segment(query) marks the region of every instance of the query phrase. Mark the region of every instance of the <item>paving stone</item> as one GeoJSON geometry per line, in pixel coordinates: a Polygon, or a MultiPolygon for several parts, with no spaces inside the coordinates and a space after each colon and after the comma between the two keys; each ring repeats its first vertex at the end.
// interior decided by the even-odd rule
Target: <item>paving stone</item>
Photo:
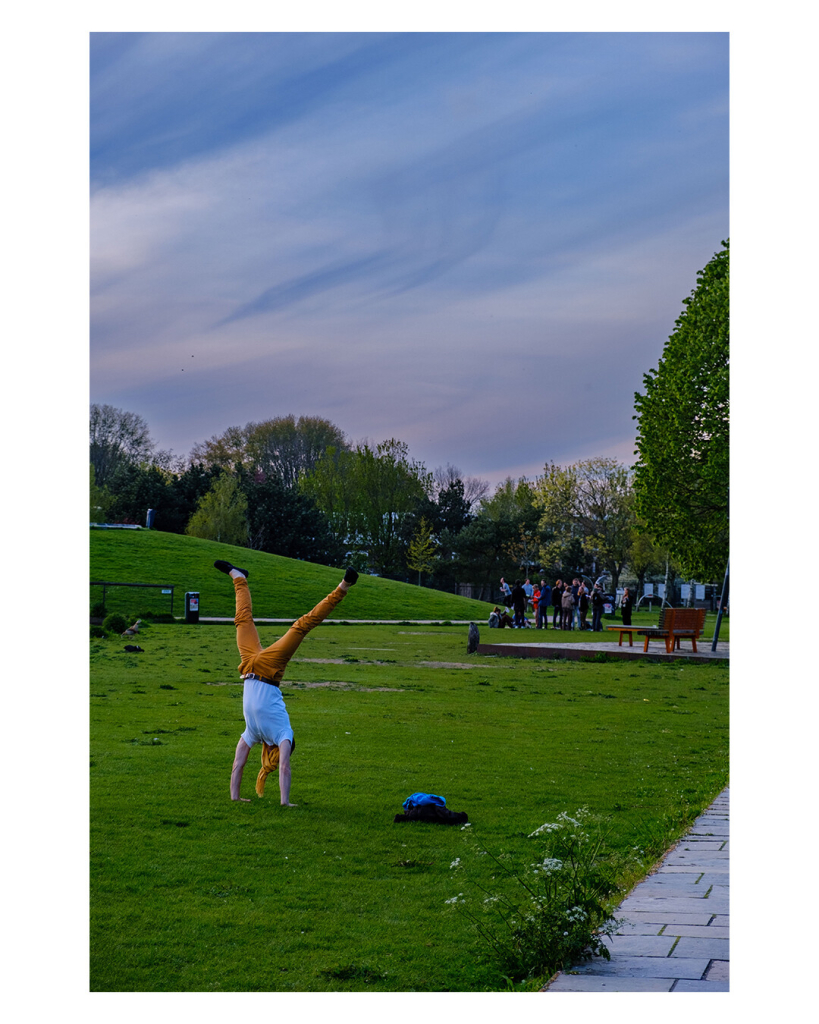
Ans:
{"type": "Polygon", "coordinates": [[[640,883],[636,891],[643,893],[651,891],[677,891],[681,890],[688,891],[694,897],[704,897],[710,886],[701,882],[699,874],[691,874],[676,873],[672,874],[658,874],[650,876],[640,883]]]}
{"type": "Polygon", "coordinates": [[[730,857],[728,853],[714,852],[696,856],[689,853],[678,855],[670,855],[666,863],[666,867],[687,867],[698,868],[702,871],[709,870],[716,870],[726,867],[730,869],[730,857]]]}
{"type": "Polygon", "coordinates": [[[695,847],[690,845],[675,851],[667,856],[665,863],[671,865],[679,864],[696,866],[702,862],[709,864],[730,859],[725,855],[725,851],[716,846],[712,847],[703,843],[703,848],[699,850],[695,847]]]}
{"type": "Polygon", "coordinates": [[[670,853],[667,858],[666,863],[671,864],[679,863],[682,864],[692,864],[696,861],[729,861],[729,851],[724,849],[695,851],[690,848],[685,848],[680,850],[675,850],[670,853]]]}
{"type": "Polygon", "coordinates": [[[725,914],[726,915],[716,915],[712,923],[713,926],[723,926],[727,928],[729,925],[729,915],[725,914]]]}
{"type": "Polygon", "coordinates": [[[704,873],[698,884],[710,887],[715,894],[727,896],[729,888],[729,881],[727,873],[714,872],[710,869],[704,873]]]}
{"type": "Polygon", "coordinates": [[[638,892],[626,898],[621,907],[624,912],[630,912],[634,911],[645,912],[657,911],[668,914],[687,914],[699,912],[713,914],[726,912],[728,908],[725,901],[714,901],[700,897],[648,895],[643,896],[638,892]]]}
{"type": "Polygon", "coordinates": [[[664,926],[656,922],[650,922],[642,923],[629,921],[621,925],[615,934],[630,935],[658,935],[664,926]]]}
{"type": "MultiPolygon", "coordinates": [[[[618,934],[605,939],[606,944],[610,949],[612,956],[655,956],[664,957],[669,955],[675,943],[677,937],[672,934],[654,935],[632,935],[618,934]]],[[[710,956],[707,952],[703,951],[703,953],[694,955],[710,956]]],[[[715,953],[710,955],[714,956],[719,955],[715,953]]]]}
{"type": "Polygon", "coordinates": [[[729,964],[728,960],[714,960],[709,967],[706,976],[707,980],[716,981],[723,981],[727,982],[729,979],[729,964]]]}
{"type": "Polygon", "coordinates": [[[686,936],[697,938],[704,938],[729,939],[729,928],[712,925],[706,926],[701,926],[681,925],[677,923],[666,925],[661,935],[686,936]]]}
{"type": "Polygon", "coordinates": [[[670,991],[675,982],[671,979],[637,978],[609,978],[590,976],[580,976],[561,974],[552,983],[546,992],[598,992],[602,991],[613,992],[666,992],[670,991]]]}
{"type": "Polygon", "coordinates": [[[638,925],[653,923],[659,925],[681,924],[706,926],[711,922],[713,915],[709,910],[701,913],[667,913],[657,906],[650,906],[644,911],[630,910],[621,914],[619,910],[615,913],[616,918],[624,917],[627,922],[633,922],[638,925]]]}
{"type": "Polygon", "coordinates": [[[716,862],[712,861],[710,864],[704,867],[692,863],[678,864],[663,864],[658,870],[657,874],[693,874],[698,875],[703,873],[707,870],[712,875],[721,875],[727,877],[730,870],[729,862],[725,861],[716,862]]]}
{"type": "Polygon", "coordinates": [[[699,854],[703,852],[722,852],[724,849],[724,840],[698,839],[694,839],[690,839],[680,844],[679,850],[685,852],[695,852],[699,854]]]}
{"type": "Polygon", "coordinates": [[[728,981],[693,980],[681,979],[677,981],[672,990],[674,992],[729,992],[729,985],[728,981]]]}
{"type": "Polygon", "coordinates": [[[703,838],[714,838],[719,837],[725,839],[730,835],[730,827],[727,820],[710,819],[697,822],[691,831],[690,835],[703,838]]]}
{"type": "Polygon", "coordinates": [[[713,937],[686,937],[681,937],[671,955],[676,956],[692,958],[706,957],[715,960],[727,961],[729,957],[729,939],[713,937]]]}
{"type": "Polygon", "coordinates": [[[613,956],[611,961],[596,961],[592,964],[583,964],[572,969],[579,974],[590,974],[601,976],[673,978],[682,978],[697,979],[702,978],[708,968],[710,961],[706,958],[684,958],[641,956],[613,956]]]}

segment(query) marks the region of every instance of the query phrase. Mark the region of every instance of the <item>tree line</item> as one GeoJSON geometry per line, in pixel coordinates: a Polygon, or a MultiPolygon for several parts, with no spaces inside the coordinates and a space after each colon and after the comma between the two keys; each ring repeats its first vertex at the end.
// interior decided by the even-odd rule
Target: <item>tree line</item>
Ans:
{"type": "Polygon", "coordinates": [[[625,573],[641,587],[646,580],[682,574],[707,582],[721,579],[728,557],[728,242],[702,272],[666,345],[658,367],[644,376],[645,394],[635,394],[638,459],[633,468],[606,458],[593,458],[562,467],[549,462],[535,481],[507,479],[490,493],[489,484],[448,465],[429,472],[398,439],[352,443],[338,426],[320,417],[286,415],[229,429],[198,444],[184,460],[155,448],[147,423],[137,414],[102,404],[90,407],[91,522],[145,523],[147,509],[154,509],[154,527],[329,565],[350,563],[360,570],[448,589],[470,582],[486,600],[501,576],[598,577],[606,573],[612,591],[625,573]]]}
{"type": "MultiPolygon", "coordinates": [[[[535,481],[507,479],[491,492],[486,482],[466,477],[453,465],[430,472],[410,455],[407,444],[396,439],[350,444],[332,423],[309,418],[302,438],[300,421],[290,416],[233,429],[195,448],[185,465],[154,458],[147,426],[132,413],[122,413],[118,441],[96,434],[92,443],[92,520],[144,524],[148,507],[154,510],[155,528],[326,564],[352,563],[357,569],[446,589],[468,581],[487,599],[500,576],[545,574],[549,577],[608,574],[615,589],[626,566],[640,581],[664,571],[671,555],[645,532],[635,510],[634,473],[612,459],[590,459],[565,467],[549,464],[535,481]],[[320,426],[329,443],[322,447],[316,440],[320,426]],[[123,442],[127,426],[137,444],[123,442]],[[268,444],[257,443],[263,431],[268,444]]],[[[117,422],[117,410],[107,409],[106,422],[117,422]]]]}

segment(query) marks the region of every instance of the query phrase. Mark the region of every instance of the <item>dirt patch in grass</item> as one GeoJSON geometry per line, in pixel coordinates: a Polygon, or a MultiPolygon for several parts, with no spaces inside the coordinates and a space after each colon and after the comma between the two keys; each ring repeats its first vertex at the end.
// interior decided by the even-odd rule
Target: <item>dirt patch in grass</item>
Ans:
{"type": "Polygon", "coordinates": [[[445,662],[423,661],[419,663],[427,667],[436,668],[447,668],[470,669],[477,667],[476,665],[465,663],[445,662]]]}
{"type": "MultiPolygon", "coordinates": [[[[365,687],[346,681],[332,681],[306,682],[282,680],[281,688],[295,687],[300,689],[307,688],[335,688],[355,690],[361,692],[403,692],[402,688],[388,687],[365,687]]],[[[203,685],[214,687],[235,686],[243,686],[242,682],[204,681],[203,685]]],[[[319,660],[317,659],[304,659],[308,660],[319,660]]],[[[344,663],[340,661],[335,663],[344,663]]]]}
{"type": "Polygon", "coordinates": [[[403,692],[401,688],[383,687],[368,687],[362,686],[345,681],[296,682],[283,681],[282,687],[297,687],[298,689],[309,688],[336,688],[352,690],[360,692],[403,692]]]}
{"type": "Polygon", "coordinates": [[[306,663],[329,664],[344,664],[345,662],[343,658],[294,658],[291,660],[295,663],[306,663]]]}

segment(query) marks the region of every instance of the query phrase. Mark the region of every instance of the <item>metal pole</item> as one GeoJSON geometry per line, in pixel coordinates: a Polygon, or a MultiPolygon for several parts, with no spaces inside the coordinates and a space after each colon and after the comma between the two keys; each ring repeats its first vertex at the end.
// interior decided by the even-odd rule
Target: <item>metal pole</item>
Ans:
{"type": "Polygon", "coordinates": [[[716,652],[723,611],[728,596],[729,588],[729,561],[726,568],[720,601],[711,648],[712,652],[716,652]]]}

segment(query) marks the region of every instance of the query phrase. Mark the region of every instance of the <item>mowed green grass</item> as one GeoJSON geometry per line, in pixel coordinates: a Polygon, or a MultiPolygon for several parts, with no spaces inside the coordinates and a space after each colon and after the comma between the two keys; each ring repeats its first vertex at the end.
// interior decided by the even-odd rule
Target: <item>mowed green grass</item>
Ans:
{"type": "MultiPolygon", "coordinates": [[[[174,615],[184,616],[184,593],[197,592],[200,596],[200,617],[234,616],[234,593],[229,579],[212,567],[217,558],[249,570],[255,616],[262,618],[297,618],[337,585],[343,574],[343,567],[329,567],[224,544],[157,531],[90,530],[90,581],[174,585],[174,615]]],[[[393,581],[362,575],[357,583],[355,604],[346,599],[330,616],[334,619],[354,618],[384,620],[422,619],[487,621],[492,605],[463,597],[393,581]]],[[[142,609],[170,612],[170,598],[154,590],[128,588],[110,588],[105,596],[108,611],[139,614],[142,609]]],[[[102,587],[90,587],[90,604],[102,599],[102,587]]]]}
{"type": "MultiPolygon", "coordinates": [[[[287,670],[283,690],[296,735],[291,809],[280,807],[275,776],[261,801],[253,794],[259,747],[251,753],[242,790],[252,803],[231,803],[227,787],[235,746],[244,722],[233,627],[150,624],[138,637],[144,653],[128,654],[119,638],[91,641],[91,988],[95,991],[478,991],[504,988],[506,983],[475,941],[467,922],[444,903],[465,887],[449,866],[471,840],[530,864],[537,852],[528,834],[542,823],[584,805],[609,819],[611,849],[634,860],[622,870],[623,887],[632,884],[728,782],[728,665],[548,661],[466,655],[467,626],[347,625],[327,622],[308,636],[287,670]],[[451,809],[469,813],[470,829],[392,823],[406,796],[418,790],[441,794],[451,809]]],[[[296,563],[303,571],[278,608],[295,616],[336,582],[337,571],[296,563]]],[[[362,580],[344,602],[350,618],[380,605],[385,618],[398,618],[386,581],[362,580]]],[[[221,600],[227,581],[169,563],[169,578],[230,615],[221,600]]],[[[159,552],[168,535],[132,534],[130,567],[145,582],[166,582],[165,566],[138,562],[136,552],[159,552]]],[[[267,569],[252,552],[224,548],[223,557],[249,564],[255,596],[267,569]]],[[[106,556],[120,540],[100,531],[91,578],[105,578],[106,556]]],[[[489,635],[517,642],[547,635],[506,630],[489,635]]],[[[282,630],[261,627],[262,641],[271,643],[282,630]]],[[[198,568],[198,542],[183,537],[198,568]]],[[[283,582],[269,590],[271,603],[279,599],[283,582]]]]}

